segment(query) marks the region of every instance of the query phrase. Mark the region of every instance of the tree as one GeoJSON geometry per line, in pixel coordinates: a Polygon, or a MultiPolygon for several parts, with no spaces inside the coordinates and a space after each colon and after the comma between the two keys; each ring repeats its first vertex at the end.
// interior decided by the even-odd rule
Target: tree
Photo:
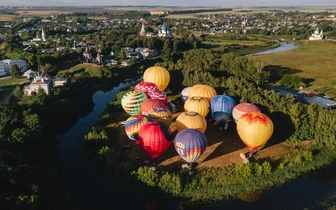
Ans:
{"type": "Polygon", "coordinates": [[[13,65],[10,72],[13,79],[14,78],[20,78],[21,76],[20,70],[18,66],[17,65],[13,65]]]}

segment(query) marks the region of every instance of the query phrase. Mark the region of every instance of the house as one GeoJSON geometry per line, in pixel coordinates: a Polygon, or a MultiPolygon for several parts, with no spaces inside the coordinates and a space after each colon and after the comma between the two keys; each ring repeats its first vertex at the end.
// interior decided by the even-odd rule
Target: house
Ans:
{"type": "Polygon", "coordinates": [[[41,74],[37,73],[34,78],[33,82],[27,86],[24,87],[24,94],[30,96],[34,94],[35,93],[36,95],[39,91],[39,90],[43,89],[46,94],[49,94],[52,84],[53,84],[48,74],[41,74]]]}
{"type": "Polygon", "coordinates": [[[30,70],[26,70],[28,71],[24,72],[22,76],[25,77],[30,78],[34,78],[37,73],[37,72],[30,70]]]}
{"type": "Polygon", "coordinates": [[[320,33],[317,27],[315,31],[309,38],[309,40],[322,40],[323,38],[323,31],[322,29],[320,33]]]}
{"type": "Polygon", "coordinates": [[[53,86],[56,87],[63,86],[69,81],[65,78],[56,78],[54,79],[53,80],[53,86]]]}
{"type": "Polygon", "coordinates": [[[27,71],[26,62],[25,60],[17,60],[5,59],[0,61],[0,76],[2,76],[10,74],[10,71],[13,65],[17,65],[19,68],[21,73],[27,71]]]}

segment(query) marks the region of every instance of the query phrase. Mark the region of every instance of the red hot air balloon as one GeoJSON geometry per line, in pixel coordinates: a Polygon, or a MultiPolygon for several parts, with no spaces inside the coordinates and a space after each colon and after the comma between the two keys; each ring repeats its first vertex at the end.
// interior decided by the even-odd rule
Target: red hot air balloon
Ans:
{"type": "Polygon", "coordinates": [[[137,84],[134,89],[136,91],[140,91],[146,93],[146,94],[148,97],[149,98],[150,98],[148,94],[149,91],[154,91],[159,90],[158,86],[156,84],[149,82],[141,82],[137,84]]]}
{"type": "Polygon", "coordinates": [[[158,90],[154,91],[149,91],[148,94],[151,99],[157,99],[161,101],[164,105],[166,105],[168,101],[168,99],[167,95],[163,92],[159,91],[161,90],[158,90]]]}
{"type": "Polygon", "coordinates": [[[159,107],[164,108],[165,106],[160,100],[154,99],[148,99],[144,100],[140,106],[140,114],[149,116],[149,111],[154,108],[158,108],[159,107]]]}
{"type": "Polygon", "coordinates": [[[172,133],[168,126],[165,124],[161,122],[149,122],[147,123],[141,127],[138,133],[138,140],[139,144],[148,155],[154,159],[157,158],[163,154],[169,147],[171,143],[172,137],[172,133]]]}

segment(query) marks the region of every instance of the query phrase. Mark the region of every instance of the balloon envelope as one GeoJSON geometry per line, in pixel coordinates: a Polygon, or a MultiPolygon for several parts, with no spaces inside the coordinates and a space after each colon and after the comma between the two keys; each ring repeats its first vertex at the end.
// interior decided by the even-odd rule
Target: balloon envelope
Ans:
{"type": "Polygon", "coordinates": [[[195,85],[189,90],[188,97],[189,98],[196,96],[201,97],[208,101],[209,103],[211,98],[217,95],[216,90],[208,85],[198,84],[199,85],[195,85]]]}
{"type": "Polygon", "coordinates": [[[147,95],[145,93],[138,91],[130,91],[123,95],[121,102],[123,108],[128,114],[132,115],[136,115],[140,114],[140,107],[143,101],[144,101],[147,99],[147,95]]]}
{"type": "Polygon", "coordinates": [[[216,95],[218,96],[214,96],[210,101],[210,104],[212,116],[214,116],[213,113],[217,112],[226,113],[230,118],[232,115],[232,111],[234,107],[236,104],[233,98],[229,96],[223,95],[216,95]]]}
{"type": "Polygon", "coordinates": [[[139,83],[135,86],[134,91],[140,91],[146,93],[146,94],[148,97],[149,99],[148,92],[151,91],[159,90],[156,84],[149,82],[141,82],[139,83]]]}
{"type": "Polygon", "coordinates": [[[131,116],[125,121],[121,123],[124,124],[125,131],[128,137],[132,140],[138,140],[138,133],[141,127],[146,123],[151,121],[150,117],[143,115],[133,115],[135,116],[131,116]]]}
{"type": "Polygon", "coordinates": [[[149,156],[153,158],[157,158],[163,154],[169,147],[171,143],[172,138],[172,134],[170,128],[169,130],[168,126],[163,123],[159,122],[148,122],[142,126],[139,131],[138,136],[138,140],[139,144],[142,148],[149,156]]]}
{"type": "Polygon", "coordinates": [[[168,71],[164,68],[159,66],[154,66],[152,67],[148,67],[150,68],[146,69],[143,76],[144,82],[150,82],[156,84],[160,91],[164,91],[167,86],[168,86],[170,79],[170,75],[168,71]]]}
{"type": "Polygon", "coordinates": [[[204,133],[207,127],[207,123],[205,118],[201,115],[196,112],[183,112],[185,113],[181,113],[176,119],[176,128],[178,132],[188,128],[196,129],[204,133]]]}
{"type": "Polygon", "coordinates": [[[206,117],[209,112],[210,105],[208,101],[200,97],[193,97],[188,99],[185,101],[184,108],[186,112],[191,111],[197,112],[198,113],[205,117],[206,117]]]}
{"type": "Polygon", "coordinates": [[[149,91],[148,94],[151,99],[155,99],[159,100],[165,105],[167,104],[168,100],[168,99],[167,95],[163,92],[159,90],[155,90],[157,91],[149,91]]]}
{"type": "Polygon", "coordinates": [[[233,118],[236,123],[237,123],[240,117],[246,113],[253,112],[260,112],[260,110],[256,105],[249,103],[241,103],[237,105],[236,105],[233,110],[232,113],[233,118]]]}
{"type": "Polygon", "coordinates": [[[270,118],[264,114],[260,112],[250,112],[245,114],[238,120],[237,125],[237,131],[241,139],[251,152],[257,151],[263,147],[272,135],[274,129],[273,124],[270,118]]]}
{"type": "Polygon", "coordinates": [[[174,103],[170,102],[168,102],[165,107],[173,114],[178,112],[177,108],[174,103]]]}
{"type": "Polygon", "coordinates": [[[148,115],[149,111],[154,108],[161,107],[165,107],[163,103],[159,100],[155,99],[147,99],[145,100],[144,100],[140,106],[140,113],[144,115],[148,115]]]}
{"type": "Polygon", "coordinates": [[[174,142],[174,146],[178,154],[186,161],[190,163],[194,162],[202,155],[205,150],[207,146],[207,139],[205,135],[201,132],[199,130],[193,129],[184,129],[176,135],[174,142]]]}
{"type": "Polygon", "coordinates": [[[150,117],[152,121],[162,122],[166,124],[169,127],[172,122],[172,115],[170,111],[168,109],[160,107],[156,107],[158,108],[154,108],[149,111],[149,117],[150,117]]]}
{"type": "Polygon", "coordinates": [[[183,89],[181,93],[182,100],[185,101],[188,99],[189,89],[190,91],[191,87],[187,87],[183,89]]]}

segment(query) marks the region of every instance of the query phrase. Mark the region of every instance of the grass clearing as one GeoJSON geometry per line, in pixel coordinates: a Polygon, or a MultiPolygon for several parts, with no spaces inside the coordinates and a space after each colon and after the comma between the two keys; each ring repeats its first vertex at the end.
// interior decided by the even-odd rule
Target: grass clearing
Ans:
{"type": "Polygon", "coordinates": [[[0,21],[6,22],[7,21],[13,21],[13,20],[18,18],[18,16],[14,15],[4,14],[0,14],[0,21]]]}
{"type": "Polygon", "coordinates": [[[252,56],[249,58],[253,59],[260,60],[265,63],[265,69],[273,71],[271,74],[276,72],[282,74],[288,73],[297,75],[305,79],[309,79],[310,81],[307,87],[307,90],[324,93],[324,94],[328,95],[328,91],[332,91],[336,89],[336,70],[335,66],[336,62],[336,42],[323,40],[324,41],[305,41],[300,41],[300,47],[290,51],[264,55],[252,56]],[[286,72],[280,72],[285,69],[286,69],[286,72]]]}
{"type": "Polygon", "coordinates": [[[212,41],[206,41],[202,42],[202,43],[210,45],[214,44],[215,45],[225,45],[236,44],[248,46],[267,46],[269,45],[265,42],[259,41],[254,41],[246,40],[248,41],[240,40],[216,40],[212,41]]]}
{"type": "Polygon", "coordinates": [[[4,78],[0,79],[0,87],[6,88],[14,86],[21,83],[27,82],[30,80],[27,78],[13,78],[9,77],[11,78],[4,78]]]}

